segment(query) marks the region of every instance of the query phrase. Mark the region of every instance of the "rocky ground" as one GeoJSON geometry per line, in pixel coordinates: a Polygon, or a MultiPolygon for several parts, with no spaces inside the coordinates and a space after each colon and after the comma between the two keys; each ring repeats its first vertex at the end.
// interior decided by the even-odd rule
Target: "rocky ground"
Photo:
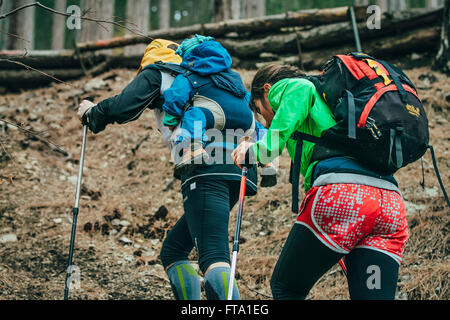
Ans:
{"type": "MultiPolygon", "coordinates": [[[[99,101],[119,92],[136,74],[132,70],[113,70],[94,79],[82,79],[66,84],[55,84],[50,87],[17,93],[5,93],[0,98],[0,299],[62,299],[70,235],[82,131],[76,116],[76,108],[81,99],[89,96],[99,101]],[[38,132],[39,136],[28,133],[22,129],[38,132]],[[22,125],[20,129],[11,124],[22,125]]],[[[87,143],[83,186],[73,262],[81,273],[80,289],[71,290],[71,299],[173,299],[168,280],[160,263],[159,252],[166,233],[183,213],[179,181],[173,181],[170,155],[156,130],[152,111],[147,111],[136,121],[123,126],[113,125],[99,135],[90,134],[87,143]]],[[[432,168],[431,156],[424,156],[425,188],[421,188],[422,172],[420,160],[395,174],[406,202],[411,235],[400,271],[397,299],[449,299],[449,214],[432,168]]],[[[291,187],[288,182],[289,160],[285,154],[281,159],[277,187],[260,190],[258,196],[246,199],[237,277],[242,299],[272,299],[269,283],[272,270],[295,218],[290,212],[291,187]]],[[[418,87],[430,120],[431,144],[435,146],[439,167],[445,184],[450,189],[449,133],[450,89],[448,78],[426,67],[405,70],[418,87]]],[[[308,299],[348,299],[345,277],[337,264],[317,282],[308,299]]],[[[255,72],[240,70],[247,85],[255,72]]],[[[230,222],[230,236],[234,232],[236,207],[230,222]]],[[[195,251],[191,258],[195,261],[195,251]]]]}

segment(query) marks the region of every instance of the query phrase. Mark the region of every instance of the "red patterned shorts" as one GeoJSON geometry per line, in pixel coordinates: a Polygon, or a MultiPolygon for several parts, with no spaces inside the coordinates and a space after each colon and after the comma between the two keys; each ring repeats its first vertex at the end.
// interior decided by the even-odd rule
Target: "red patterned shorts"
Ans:
{"type": "Polygon", "coordinates": [[[332,184],[319,187],[314,187],[309,190],[304,199],[296,222],[305,226],[314,233],[316,237],[329,248],[339,253],[346,254],[356,248],[367,248],[382,252],[390,256],[400,263],[409,234],[404,203],[401,196],[398,192],[368,186],[352,184],[332,184]]]}

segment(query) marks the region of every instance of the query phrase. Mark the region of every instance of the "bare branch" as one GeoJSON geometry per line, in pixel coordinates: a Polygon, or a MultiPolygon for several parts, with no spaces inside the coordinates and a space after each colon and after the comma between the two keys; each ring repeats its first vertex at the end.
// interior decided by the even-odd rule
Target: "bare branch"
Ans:
{"type": "Polygon", "coordinates": [[[0,29],[0,33],[2,33],[12,37],[16,38],[25,42],[29,43],[32,42],[28,40],[23,38],[18,35],[7,32],[0,29]]]}
{"type": "Polygon", "coordinates": [[[259,295],[269,299],[272,299],[273,297],[266,294],[260,292],[250,287],[244,279],[242,282],[247,288],[248,289],[252,292],[256,294],[257,295],[259,295]]]}
{"type": "Polygon", "coordinates": [[[16,162],[13,156],[8,152],[1,139],[0,140],[0,145],[2,148],[5,154],[12,160],[15,165],[16,163],[16,162]]]}
{"type": "Polygon", "coordinates": [[[42,133],[33,131],[25,128],[19,124],[16,124],[12,122],[2,119],[0,119],[0,121],[18,128],[19,129],[33,136],[37,139],[53,149],[53,150],[61,153],[66,156],[70,155],[69,154],[65,149],[54,142],[53,142],[43,137],[42,138],[42,133]]]}
{"type": "Polygon", "coordinates": [[[4,19],[7,17],[17,13],[18,12],[27,8],[35,6],[55,14],[62,15],[67,17],[78,18],[83,20],[95,22],[99,24],[102,23],[106,23],[110,24],[126,29],[132,33],[149,39],[151,42],[153,39],[128,27],[127,26],[117,22],[109,20],[104,20],[95,18],[85,17],[86,12],[81,16],[74,15],[58,11],[54,9],[41,4],[40,2],[33,2],[16,8],[11,11],[4,14],[0,16],[0,20],[4,19]]]}
{"type": "Polygon", "coordinates": [[[15,64],[22,66],[27,69],[30,70],[37,72],[54,80],[61,83],[71,86],[73,88],[77,88],[71,84],[57,78],[44,72],[34,68],[21,62],[9,59],[0,59],[0,61],[7,62],[15,64]]]}

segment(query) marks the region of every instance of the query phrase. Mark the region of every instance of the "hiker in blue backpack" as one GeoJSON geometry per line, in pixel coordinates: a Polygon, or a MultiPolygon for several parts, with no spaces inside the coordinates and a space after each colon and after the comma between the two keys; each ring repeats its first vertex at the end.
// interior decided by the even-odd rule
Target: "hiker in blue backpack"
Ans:
{"type": "MultiPolygon", "coordinates": [[[[250,94],[243,85],[239,75],[231,70],[232,58],[222,45],[211,37],[196,35],[184,41],[175,52],[183,58],[180,66],[187,70],[183,73],[178,75],[169,89],[164,92],[164,103],[162,108],[165,112],[163,125],[173,128],[181,125],[181,134],[175,145],[174,158],[177,159],[178,151],[182,151],[182,158],[175,161],[175,176],[179,177],[190,173],[194,170],[196,165],[200,165],[208,161],[208,153],[203,149],[208,138],[206,131],[213,128],[218,130],[231,129],[242,129],[245,118],[241,116],[240,101],[250,101],[250,94]]],[[[248,132],[266,130],[260,125],[254,121],[248,132]]],[[[270,165],[264,168],[275,175],[275,169],[270,165]]],[[[268,180],[267,175],[263,172],[263,176],[268,180]]]]}
{"type": "MultiPolygon", "coordinates": [[[[249,97],[239,74],[230,70],[231,58],[226,50],[217,42],[208,37],[196,36],[183,42],[178,51],[184,59],[181,65],[194,74],[181,72],[172,85],[164,94],[165,101],[163,108],[166,113],[164,124],[175,128],[180,122],[185,131],[184,136],[189,145],[193,140],[199,144],[200,151],[215,149],[208,157],[216,162],[196,165],[180,172],[184,207],[184,214],[168,233],[162,247],[160,257],[168,276],[176,299],[187,300],[200,300],[201,284],[199,275],[189,260],[189,254],[195,248],[197,252],[199,268],[204,278],[205,293],[208,300],[226,300],[230,274],[230,254],[228,228],[230,211],[235,205],[239,197],[241,171],[234,163],[231,157],[231,153],[242,139],[254,132],[256,128],[254,116],[249,106],[249,97]],[[199,133],[193,131],[193,121],[204,118],[199,133]],[[216,129],[213,139],[204,136],[207,127],[216,129]],[[201,85],[194,89],[196,83],[201,85]],[[192,104],[186,105],[190,100],[192,104]]],[[[249,169],[246,195],[256,194],[256,167],[249,169]]],[[[232,298],[240,299],[238,287],[234,284],[232,298]]]]}

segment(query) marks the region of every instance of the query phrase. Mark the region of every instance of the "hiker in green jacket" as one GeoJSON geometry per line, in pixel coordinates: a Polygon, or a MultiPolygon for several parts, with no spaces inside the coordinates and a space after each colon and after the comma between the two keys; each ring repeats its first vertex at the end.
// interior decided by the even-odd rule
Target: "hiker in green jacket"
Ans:
{"type": "MultiPolygon", "coordinates": [[[[399,267],[408,237],[408,230],[404,205],[397,183],[392,176],[383,176],[363,166],[352,158],[341,154],[315,160],[315,144],[304,140],[301,152],[301,174],[304,178],[305,197],[300,207],[299,214],[287,240],[272,275],[271,286],[274,299],[304,299],[318,279],[339,261],[347,275],[349,291],[351,299],[394,299],[399,267]],[[345,256],[345,264],[340,260],[345,256]]],[[[252,108],[263,116],[269,129],[264,138],[256,143],[242,142],[233,153],[234,161],[238,164],[251,160],[264,164],[273,160],[287,147],[291,159],[295,160],[297,141],[291,137],[298,132],[320,137],[322,132],[336,124],[333,115],[312,82],[304,78],[304,74],[295,67],[271,65],[259,69],[252,83],[252,108]]]]}

